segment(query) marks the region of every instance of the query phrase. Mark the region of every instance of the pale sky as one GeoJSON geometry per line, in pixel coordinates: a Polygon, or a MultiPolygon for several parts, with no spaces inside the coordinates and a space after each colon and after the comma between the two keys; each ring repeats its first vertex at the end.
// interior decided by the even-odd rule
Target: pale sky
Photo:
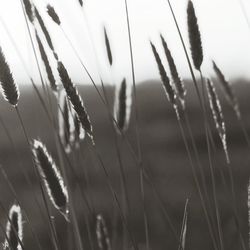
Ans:
{"type": "MultiPolygon", "coordinates": [[[[81,9],[78,0],[34,0],[46,24],[60,58],[64,62],[74,81],[79,82],[89,82],[87,77],[64,36],[61,29],[49,19],[44,9],[47,3],[53,4],[61,19],[63,28],[96,81],[99,79],[98,74],[99,71],[106,82],[120,81],[123,77],[131,78],[128,41],[124,0],[84,0],[86,6],[81,9]],[[106,26],[110,41],[114,59],[114,64],[111,70],[108,64],[104,43],[103,25],[106,26]]],[[[212,74],[210,59],[215,60],[229,78],[245,77],[250,78],[250,31],[240,7],[240,0],[193,0],[198,18],[202,36],[205,58],[202,70],[208,75],[212,74]]],[[[157,70],[149,44],[149,40],[154,41],[163,59],[163,51],[160,44],[159,33],[163,34],[166,39],[174,57],[179,70],[183,78],[190,76],[181,45],[166,0],[128,0],[131,23],[133,48],[135,64],[136,78],[138,82],[146,79],[159,78],[157,70]]],[[[20,3],[20,0],[0,1],[0,19],[5,23],[18,46],[32,77],[39,81],[38,74],[20,3]]],[[[27,82],[28,78],[2,23],[0,21],[0,44],[3,48],[17,82],[27,82]]],[[[186,12],[187,0],[172,0],[173,7],[176,13],[186,44],[188,45],[186,21],[186,12]]],[[[250,19],[250,0],[241,0],[247,12],[250,19]]],[[[50,53],[51,65],[56,66],[50,53]]]]}

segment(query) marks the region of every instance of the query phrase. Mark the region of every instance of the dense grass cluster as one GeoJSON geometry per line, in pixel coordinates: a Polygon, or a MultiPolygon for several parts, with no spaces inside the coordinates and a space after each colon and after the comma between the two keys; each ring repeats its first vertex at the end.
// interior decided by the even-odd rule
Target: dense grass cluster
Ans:
{"type": "MultiPolygon", "coordinates": [[[[87,74],[97,93],[99,98],[107,113],[116,139],[116,151],[119,162],[121,192],[114,186],[109,169],[105,164],[98,148],[91,118],[76,85],[72,80],[64,63],[57,52],[52,39],[38,8],[29,0],[21,0],[31,43],[42,85],[42,89],[37,87],[31,76],[29,76],[35,94],[44,111],[49,122],[50,128],[53,132],[57,155],[52,156],[38,133],[36,138],[29,137],[21,114],[18,107],[19,95],[19,89],[12,75],[12,71],[4,52],[0,46],[0,81],[4,98],[8,102],[14,107],[26,140],[36,178],[32,181],[29,176],[23,172],[29,185],[34,181],[39,185],[40,196],[35,197],[37,204],[43,203],[45,211],[41,211],[41,215],[49,227],[50,239],[55,250],[59,250],[58,233],[55,217],[62,215],[66,222],[67,234],[62,236],[68,239],[68,249],[82,250],[87,248],[105,250],[117,249],[115,243],[116,237],[122,242],[122,249],[153,249],[150,243],[149,219],[151,215],[147,211],[145,182],[147,182],[155,195],[157,204],[162,208],[164,220],[171,231],[176,244],[174,249],[185,250],[189,227],[189,204],[192,199],[188,197],[183,202],[184,206],[182,224],[175,228],[160,192],[155,185],[154,181],[143,160],[139,127],[139,115],[137,107],[137,100],[132,40],[132,36],[130,31],[129,10],[125,0],[125,13],[127,18],[128,38],[130,49],[132,84],[124,78],[113,89],[114,102],[111,106],[102,78],[96,83],[71,42],[63,28],[63,17],[59,16],[53,6],[48,3],[46,12],[52,21],[56,23],[76,55],[83,69],[87,74]],[[87,152],[82,150],[82,143],[87,148],[90,154],[96,161],[103,178],[113,199],[111,206],[115,207],[113,221],[106,221],[102,212],[92,206],[91,202],[92,196],[83,189],[81,193],[88,212],[84,218],[88,243],[83,241],[83,233],[80,229],[82,221],[78,219],[77,212],[81,207],[80,202],[74,202],[74,194],[76,185],[81,188],[80,180],[75,171],[74,165],[78,161],[70,156],[80,155],[80,162],[87,152]],[[142,205],[144,244],[140,247],[131,227],[131,210],[126,173],[119,141],[128,148],[139,171],[138,181],[140,185],[140,201],[142,205]],[[135,135],[136,146],[128,139],[127,132],[133,115],[135,119],[135,135]],[[114,228],[118,216],[122,233],[118,238],[114,228]],[[56,79],[55,74],[60,75],[60,83],[56,79]],[[55,207],[55,212],[52,217],[51,207],[55,207]],[[57,104],[55,113],[53,102],[57,104]],[[97,84],[102,86],[101,91],[97,84]],[[53,55],[50,60],[49,53],[53,55]],[[75,183],[72,183],[72,175],[75,183]]],[[[180,131],[188,158],[194,185],[199,196],[211,243],[211,249],[218,250],[225,250],[223,234],[222,217],[217,195],[215,172],[212,159],[212,148],[215,143],[211,133],[211,119],[214,123],[225,154],[225,161],[228,168],[226,187],[230,195],[230,199],[235,222],[232,227],[235,235],[240,239],[240,249],[247,250],[249,246],[244,239],[236,201],[235,182],[230,161],[230,155],[228,151],[226,127],[218,93],[212,79],[202,73],[203,55],[202,39],[198,20],[193,2],[189,0],[187,6],[187,25],[190,50],[186,45],[171,3],[167,1],[171,11],[187,60],[202,114],[200,118],[203,124],[201,131],[205,134],[206,146],[207,166],[202,166],[190,122],[186,99],[188,95],[184,81],[178,71],[180,65],[176,65],[174,57],[164,36],[160,35],[161,45],[149,41],[148,49],[152,51],[152,57],[159,72],[159,77],[162,81],[163,91],[176,116],[176,120],[180,131]],[[210,186],[205,181],[205,167],[209,168],[210,186]],[[160,55],[158,45],[163,48],[164,54],[160,55]],[[213,203],[207,196],[211,190],[213,203]],[[196,76],[195,70],[199,74],[199,80],[196,76]],[[189,143],[187,137],[192,138],[189,143]]],[[[29,219],[29,212],[24,209],[21,203],[15,195],[15,185],[12,185],[6,174],[2,171],[4,177],[13,192],[14,199],[9,211],[5,211],[1,201],[0,206],[7,220],[6,230],[1,226],[5,239],[3,244],[4,249],[21,250],[27,249],[25,245],[25,227],[29,227],[34,238],[34,249],[44,249],[29,219]]],[[[212,65],[217,79],[220,83],[228,102],[234,111],[248,144],[249,140],[242,118],[238,101],[231,84],[227,80],[219,66],[213,60],[212,65]]],[[[108,64],[111,69],[114,64],[121,63],[115,61],[112,52],[112,44],[105,26],[103,33],[108,64]]],[[[247,203],[250,211],[250,188],[249,186],[247,203]]],[[[84,1],[79,1],[79,8],[84,8],[84,1]]],[[[85,172],[85,180],[89,186],[88,177],[85,172]]]]}

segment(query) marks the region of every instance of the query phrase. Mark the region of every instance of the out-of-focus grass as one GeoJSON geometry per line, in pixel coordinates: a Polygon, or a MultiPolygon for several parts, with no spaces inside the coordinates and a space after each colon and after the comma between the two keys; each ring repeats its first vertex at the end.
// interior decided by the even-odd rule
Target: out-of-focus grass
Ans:
{"type": "MultiPolygon", "coordinates": [[[[156,81],[148,81],[138,86],[139,125],[142,147],[143,164],[150,170],[155,184],[158,189],[175,226],[180,231],[183,210],[186,198],[190,198],[188,218],[187,249],[212,249],[207,226],[193,181],[185,149],[174,113],[168,103],[160,83],[156,81]]],[[[14,140],[18,154],[20,158],[16,157],[2,128],[0,130],[0,156],[1,162],[16,190],[44,247],[52,250],[48,237],[48,227],[41,217],[32,197],[32,192],[26,183],[20,171],[21,166],[30,174],[34,190],[38,196],[38,184],[33,174],[30,157],[22,131],[14,112],[5,102],[1,100],[0,113],[14,140]]],[[[236,183],[237,200],[244,236],[247,242],[247,184],[249,175],[250,153],[234,114],[226,102],[218,86],[216,85],[219,92],[226,124],[228,139],[228,146],[236,183]]],[[[115,187],[120,193],[119,168],[114,146],[114,135],[108,119],[107,113],[93,87],[92,86],[79,87],[93,124],[97,147],[110,174],[115,187]]],[[[89,191],[83,182],[81,188],[85,189],[94,204],[96,211],[104,214],[112,237],[112,220],[114,216],[112,197],[109,192],[97,160],[88,151],[84,141],[79,152],[81,159],[81,164],[71,156],[70,157],[80,178],[85,168],[89,173],[89,191]]],[[[225,249],[238,249],[239,245],[229,197],[223,186],[219,170],[226,170],[226,165],[223,150],[212,120],[211,122],[217,152],[212,154],[215,168],[219,205],[221,212],[225,249]]],[[[57,159],[52,130],[46,117],[34,93],[27,87],[22,87],[19,106],[28,132],[31,138],[39,136],[46,144],[53,155],[57,159]]],[[[126,143],[121,142],[122,154],[128,182],[128,189],[132,210],[130,221],[137,241],[143,245],[144,240],[143,235],[142,207],[140,200],[139,172],[127,148],[126,143]]],[[[168,226],[164,222],[162,212],[148,183],[146,189],[146,200],[152,249],[177,249],[177,244],[168,226]]],[[[201,111],[191,83],[187,80],[187,108],[202,164],[211,191],[210,179],[201,111]]],[[[238,81],[234,84],[236,95],[238,96],[246,127],[250,129],[249,107],[250,85],[243,81],[238,81]]],[[[83,242],[87,244],[85,224],[83,215],[86,211],[73,177],[70,181],[75,191],[74,200],[82,232],[83,242]]],[[[53,210],[62,249],[67,249],[65,221],[53,210]]],[[[0,182],[1,201],[7,206],[14,200],[1,175],[0,182]]],[[[32,239],[28,224],[25,223],[24,240],[28,250],[32,248],[32,239]]],[[[132,144],[136,145],[132,118],[132,123],[128,132],[128,136],[132,144]]],[[[108,86],[109,100],[113,100],[113,89],[108,86]]],[[[92,225],[93,236],[95,232],[94,224],[92,225]]],[[[55,113],[58,111],[54,102],[55,113]]]]}

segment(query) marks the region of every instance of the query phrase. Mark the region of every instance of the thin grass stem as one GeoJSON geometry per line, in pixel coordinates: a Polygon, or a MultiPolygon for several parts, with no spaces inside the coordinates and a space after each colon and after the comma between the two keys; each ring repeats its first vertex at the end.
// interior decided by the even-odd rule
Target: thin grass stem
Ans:
{"type": "MultiPolygon", "coordinates": [[[[57,250],[59,250],[58,245],[58,241],[56,233],[53,229],[49,208],[47,202],[45,195],[43,186],[42,185],[41,180],[39,177],[39,175],[36,169],[33,161],[32,162],[36,174],[36,178],[38,179],[42,195],[45,207],[51,232],[53,244],[54,244],[54,248],[57,250]]],[[[19,121],[21,125],[22,130],[24,134],[26,142],[30,152],[31,153],[30,147],[29,138],[24,125],[21,115],[17,106],[15,108],[19,121]]],[[[31,158],[33,159],[33,157],[31,158]]]]}
{"type": "Polygon", "coordinates": [[[221,250],[224,250],[223,234],[222,232],[221,219],[220,214],[218,201],[216,191],[216,184],[214,171],[213,162],[212,164],[211,148],[210,144],[208,128],[207,111],[207,100],[205,92],[205,85],[204,80],[201,69],[200,71],[200,75],[202,84],[203,104],[204,110],[205,127],[205,131],[207,148],[208,154],[209,168],[211,173],[211,177],[213,194],[214,201],[215,205],[216,217],[218,231],[219,237],[220,246],[221,250]]]}
{"type": "Polygon", "coordinates": [[[144,188],[143,171],[142,154],[140,138],[139,127],[139,120],[137,96],[136,84],[135,73],[134,58],[133,54],[132,37],[130,23],[129,13],[127,0],[124,1],[125,6],[126,18],[128,37],[129,44],[130,56],[131,71],[133,88],[134,104],[135,125],[135,129],[137,148],[137,152],[139,161],[140,181],[140,186],[142,199],[143,209],[143,215],[144,225],[146,244],[146,249],[149,250],[149,229],[148,220],[145,208],[146,207],[145,202],[145,192],[144,188]]]}

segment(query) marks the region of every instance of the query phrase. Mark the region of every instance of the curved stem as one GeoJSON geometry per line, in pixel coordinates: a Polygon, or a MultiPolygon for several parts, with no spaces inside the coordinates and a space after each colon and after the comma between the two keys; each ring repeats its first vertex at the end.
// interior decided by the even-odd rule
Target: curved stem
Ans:
{"type": "Polygon", "coordinates": [[[137,151],[139,163],[140,173],[140,186],[142,199],[143,209],[143,214],[144,226],[146,242],[146,249],[149,250],[149,231],[148,220],[146,212],[145,197],[145,192],[143,176],[143,170],[142,155],[140,138],[139,129],[138,109],[137,94],[136,85],[135,72],[134,61],[133,52],[132,39],[130,23],[128,7],[127,0],[124,1],[125,5],[126,17],[128,36],[130,54],[130,58],[131,70],[133,89],[133,91],[135,106],[134,104],[135,110],[135,128],[137,147],[137,151]]]}
{"type": "MultiPolygon", "coordinates": [[[[49,208],[47,202],[45,195],[44,189],[42,184],[41,182],[41,178],[39,178],[39,174],[35,166],[35,164],[33,158],[32,158],[32,162],[36,176],[36,177],[38,180],[42,195],[44,203],[46,210],[47,215],[50,228],[53,241],[54,247],[56,250],[60,250],[58,248],[58,241],[56,233],[53,228],[53,226],[51,220],[49,208]]],[[[30,144],[28,135],[23,122],[21,115],[17,106],[16,105],[15,109],[19,120],[21,125],[22,130],[24,134],[27,144],[28,147],[31,154],[32,157],[32,155],[30,148],[30,144]]]]}

